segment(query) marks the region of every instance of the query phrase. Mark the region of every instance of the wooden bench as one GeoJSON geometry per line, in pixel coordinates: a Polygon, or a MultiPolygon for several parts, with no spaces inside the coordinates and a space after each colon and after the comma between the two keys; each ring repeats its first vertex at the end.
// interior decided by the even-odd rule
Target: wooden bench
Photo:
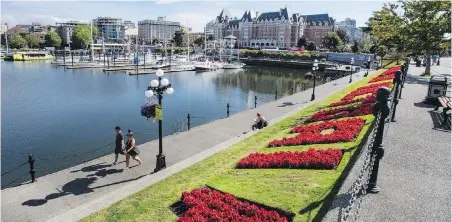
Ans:
{"type": "Polygon", "coordinates": [[[436,111],[438,110],[440,106],[443,108],[444,121],[443,121],[442,125],[445,125],[447,122],[447,118],[450,118],[451,116],[451,107],[452,109],[451,102],[451,98],[449,97],[443,96],[439,96],[438,98],[438,102],[439,102],[435,110],[436,111]]]}

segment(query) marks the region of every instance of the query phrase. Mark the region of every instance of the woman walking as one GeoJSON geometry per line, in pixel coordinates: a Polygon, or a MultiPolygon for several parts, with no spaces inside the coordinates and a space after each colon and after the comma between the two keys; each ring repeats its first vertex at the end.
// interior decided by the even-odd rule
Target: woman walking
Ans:
{"type": "Polygon", "coordinates": [[[129,128],[127,135],[128,141],[127,139],[126,148],[126,166],[125,170],[127,170],[129,168],[129,164],[130,156],[135,160],[138,162],[138,166],[142,164],[142,160],[138,157],[139,151],[137,147],[136,146],[134,137],[132,132],[129,128]]]}

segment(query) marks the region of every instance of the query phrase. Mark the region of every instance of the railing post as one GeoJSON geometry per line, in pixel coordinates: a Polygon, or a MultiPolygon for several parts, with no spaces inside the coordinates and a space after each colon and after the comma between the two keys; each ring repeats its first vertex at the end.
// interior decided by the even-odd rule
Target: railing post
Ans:
{"type": "Polygon", "coordinates": [[[255,96],[254,101],[254,106],[256,109],[257,105],[257,96],[255,96]]]}
{"type": "Polygon", "coordinates": [[[303,82],[303,91],[305,91],[306,90],[306,86],[303,82]]]}
{"type": "Polygon", "coordinates": [[[393,106],[392,113],[391,122],[396,122],[395,119],[396,108],[398,104],[399,100],[398,101],[399,95],[399,89],[401,82],[401,80],[402,72],[399,70],[395,72],[395,76],[393,82],[395,89],[394,95],[393,98],[394,108],[393,106]]]}
{"type": "Polygon", "coordinates": [[[275,102],[277,99],[277,94],[278,96],[277,91],[277,89],[275,92],[275,102]]]}
{"type": "Polygon", "coordinates": [[[29,161],[30,169],[30,173],[33,184],[36,180],[35,179],[35,174],[34,163],[35,159],[34,161],[33,155],[29,154],[28,163],[29,161]]]}
{"type": "Polygon", "coordinates": [[[381,115],[377,125],[376,134],[373,147],[372,146],[372,150],[371,159],[374,155],[375,158],[370,177],[367,192],[372,193],[378,193],[380,190],[377,185],[377,181],[379,166],[380,159],[384,156],[384,151],[382,141],[383,141],[383,137],[385,122],[385,120],[389,114],[390,108],[390,97],[391,91],[386,87],[381,87],[377,89],[376,102],[372,109],[372,112],[375,117],[378,118],[378,115],[381,115]]]}
{"type": "Polygon", "coordinates": [[[402,75],[401,76],[401,83],[399,84],[400,86],[400,91],[398,97],[400,99],[401,99],[402,91],[403,87],[404,89],[404,84],[406,76],[405,70],[407,69],[404,67],[408,64],[405,64],[401,66],[402,75]]]}
{"type": "Polygon", "coordinates": [[[230,106],[228,102],[227,104],[227,117],[229,117],[230,113],[230,106]]]}
{"type": "Polygon", "coordinates": [[[188,112],[187,119],[187,129],[190,130],[190,124],[191,126],[190,119],[190,115],[188,112]]]}

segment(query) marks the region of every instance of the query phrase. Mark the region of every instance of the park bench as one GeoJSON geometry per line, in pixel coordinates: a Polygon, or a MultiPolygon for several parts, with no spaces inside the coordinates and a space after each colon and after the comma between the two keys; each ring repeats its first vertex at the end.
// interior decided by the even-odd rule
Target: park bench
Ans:
{"type": "Polygon", "coordinates": [[[435,109],[436,112],[439,109],[440,105],[443,109],[442,111],[444,116],[444,120],[442,124],[443,125],[445,125],[447,122],[447,118],[450,118],[451,116],[451,107],[452,109],[451,102],[451,98],[446,96],[439,96],[438,99],[438,104],[436,108],[435,109]]]}

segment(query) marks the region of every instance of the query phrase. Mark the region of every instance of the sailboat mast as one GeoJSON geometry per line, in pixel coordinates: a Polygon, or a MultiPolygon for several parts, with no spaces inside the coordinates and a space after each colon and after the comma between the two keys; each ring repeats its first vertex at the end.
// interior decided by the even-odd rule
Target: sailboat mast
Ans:
{"type": "MultiPolygon", "coordinates": [[[[5,34],[6,48],[6,53],[8,54],[9,49],[8,42],[8,34],[6,30],[5,34]]],[[[7,23],[4,24],[7,26],[7,23]]]]}
{"type": "Polygon", "coordinates": [[[205,49],[204,52],[205,50],[205,55],[204,55],[207,60],[207,40],[206,29],[207,23],[206,26],[204,27],[205,31],[204,29],[205,41],[205,49]]]}
{"type": "Polygon", "coordinates": [[[94,62],[94,58],[93,43],[93,30],[92,19],[90,22],[90,29],[91,43],[91,47],[90,45],[91,51],[91,62],[94,62]]]}
{"type": "Polygon", "coordinates": [[[190,61],[190,47],[189,43],[190,45],[189,37],[190,31],[189,33],[188,20],[187,22],[187,61],[190,61]]]}

